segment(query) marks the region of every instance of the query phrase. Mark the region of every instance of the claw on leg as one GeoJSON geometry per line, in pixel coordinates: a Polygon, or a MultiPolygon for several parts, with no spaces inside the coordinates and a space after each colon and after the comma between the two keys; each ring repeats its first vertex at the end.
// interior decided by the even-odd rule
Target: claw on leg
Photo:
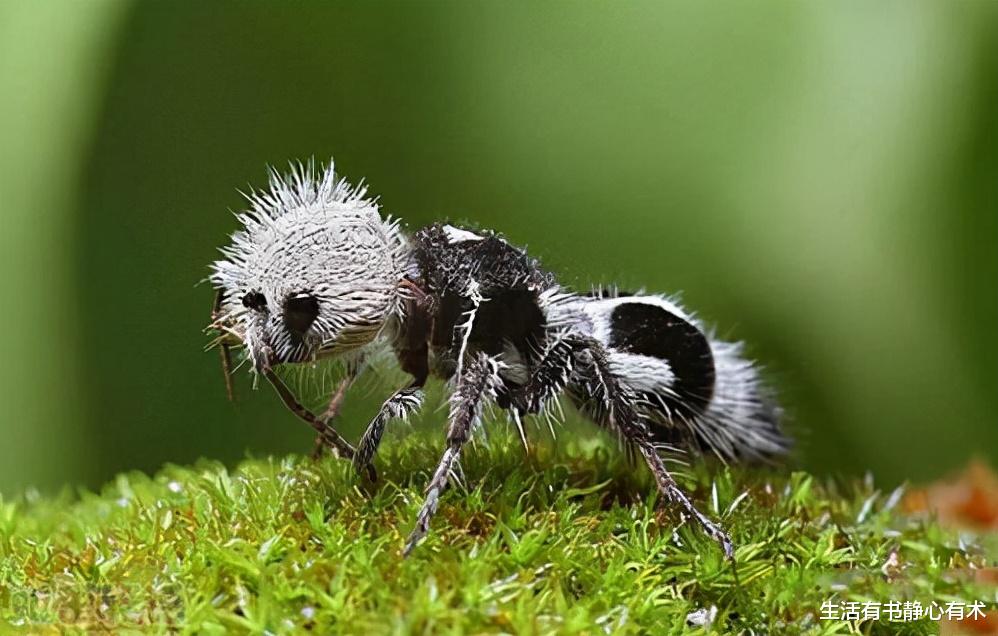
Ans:
{"type": "Polygon", "coordinates": [[[669,473],[657,451],[649,444],[640,444],[639,449],[654,476],[659,490],[663,498],[662,505],[668,503],[680,506],[683,514],[693,518],[706,534],[720,546],[728,560],[734,561],[734,546],[728,534],[719,526],[698,510],[669,473]]]}
{"type": "Polygon", "coordinates": [[[460,450],[453,447],[448,447],[439,464],[428,487],[425,501],[417,517],[416,523],[407,540],[402,556],[408,556],[416,546],[428,533],[431,519],[438,509],[440,495],[446,486],[449,474],[454,463],[459,456],[460,450]]]}

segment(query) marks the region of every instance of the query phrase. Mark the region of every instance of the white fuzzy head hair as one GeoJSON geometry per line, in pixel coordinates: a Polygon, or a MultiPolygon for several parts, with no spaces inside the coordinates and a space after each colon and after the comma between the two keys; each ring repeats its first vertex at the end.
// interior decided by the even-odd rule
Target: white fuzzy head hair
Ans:
{"type": "Polygon", "coordinates": [[[312,163],[294,165],[285,177],[271,169],[268,190],[247,194],[250,208],[236,216],[244,227],[232,235],[231,244],[221,249],[224,258],[212,263],[210,281],[222,293],[216,324],[243,343],[256,369],[264,365],[304,362],[355,349],[371,342],[392,317],[400,312],[399,285],[405,275],[407,247],[397,222],[381,217],[375,200],[367,197],[366,185],[352,186],[334,173],[333,163],[317,170],[312,163]]]}

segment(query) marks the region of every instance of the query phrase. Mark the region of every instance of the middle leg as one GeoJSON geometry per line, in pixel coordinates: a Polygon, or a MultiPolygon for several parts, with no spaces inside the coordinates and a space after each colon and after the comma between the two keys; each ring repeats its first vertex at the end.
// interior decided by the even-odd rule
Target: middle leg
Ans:
{"type": "MultiPolygon", "coordinates": [[[[531,369],[526,383],[510,396],[510,410],[512,419],[516,427],[525,453],[529,456],[530,451],[522,419],[527,415],[533,415],[543,413],[548,404],[558,399],[568,383],[573,370],[575,352],[571,340],[562,334],[552,334],[542,353],[531,369]]],[[[548,422],[553,438],[555,434],[549,418],[548,422]]]]}
{"type": "Polygon", "coordinates": [[[432,517],[438,508],[440,495],[446,486],[464,445],[469,439],[475,425],[481,414],[484,399],[494,394],[498,379],[499,364],[485,353],[479,353],[464,365],[461,376],[457,378],[457,385],[450,401],[449,425],[447,437],[447,446],[426,490],[426,498],[417,518],[415,527],[408,537],[403,555],[407,556],[421,539],[427,534],[432,517]]]}

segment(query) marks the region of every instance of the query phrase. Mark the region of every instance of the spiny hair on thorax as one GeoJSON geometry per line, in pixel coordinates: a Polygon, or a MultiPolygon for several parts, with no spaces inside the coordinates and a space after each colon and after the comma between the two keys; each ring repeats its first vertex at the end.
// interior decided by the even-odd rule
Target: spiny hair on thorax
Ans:
{"type": "Polygon", "coordinates": [[[219,312],[229,332],[240,338],[257,364],[261,355],[274,363],[306,361],[322,355],[354,349],[372,341],[389,320],[400,313],[402,300],[399,285],[412,266],[409,245],[396,220],[381,215],[376,198],[369,197],[364,184],[352,185],[336,174],[332,161],[325,167],[310,162],[293,164],[286,176],[270,169],[268,189],[244,193],[250,208],[235,215],[243,227],[231,235],[231,243],[220,250],[224,257],[212,263],[210,281],[222,294],[219,312]]]}

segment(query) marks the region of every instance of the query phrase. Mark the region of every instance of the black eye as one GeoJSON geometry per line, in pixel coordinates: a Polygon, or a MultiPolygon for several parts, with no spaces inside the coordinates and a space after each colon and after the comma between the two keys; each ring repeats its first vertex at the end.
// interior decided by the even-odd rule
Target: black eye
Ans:
{"type": "Polygon", "coordinates": [[[300,337],[304,335],[317,317],[319,312],[319,304],[317,299],[313,296],[305,294],[300,294],[286,299],[284,307],[284,323],[290,332],[300,337]]]}
{"type": "Polygon", "coordinates": [[[242,299],[243,306],[258,311],[264,311],[267,307],[266,297],[261,293],[257,291],[252,291],[245,294],[242,299]]]}

